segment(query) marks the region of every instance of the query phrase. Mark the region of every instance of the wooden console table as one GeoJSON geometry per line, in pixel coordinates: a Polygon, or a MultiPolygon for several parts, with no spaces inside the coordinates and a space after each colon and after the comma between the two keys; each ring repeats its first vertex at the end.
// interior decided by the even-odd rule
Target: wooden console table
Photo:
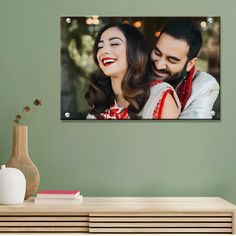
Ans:
{"type": "Polygon", "coordinates": [[[120,197],[108,198],[84,197],[82,203],[73,202],[52,204],[46,203],[34,203],[32,198],[21,205],[0,205],[0,232],[62,232],[105,233],[187,233],[236,233],[236,206],[218,197],[195,197],[159,198],[155,197],[137,198],[120,197]]]}

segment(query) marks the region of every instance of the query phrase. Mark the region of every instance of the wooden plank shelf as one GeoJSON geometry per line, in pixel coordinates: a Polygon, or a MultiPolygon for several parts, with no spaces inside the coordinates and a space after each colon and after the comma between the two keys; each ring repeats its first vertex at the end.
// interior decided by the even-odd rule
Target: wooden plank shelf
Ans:
{"type": "Polygon", "coordinates": [[[236,206],[220,198],[213,198],[84,198],[82,203],[73,203],[69,201],[65,203],[34,203],[32,198],[21,205],[0,205],[0,233],[46,232],[85,233],[182,233],[225,233],[229,234],[236,233],[236,220],[235,218],[236,206]]]}

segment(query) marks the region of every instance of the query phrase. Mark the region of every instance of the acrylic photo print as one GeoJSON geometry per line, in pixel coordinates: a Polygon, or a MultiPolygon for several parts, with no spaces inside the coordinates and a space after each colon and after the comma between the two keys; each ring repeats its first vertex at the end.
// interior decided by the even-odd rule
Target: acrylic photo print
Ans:
{"type": "Polygon", "coordinates": [[[92,16],[77,17],[66,16],[60,18],[61,42],[60,55],[61,77],[61,120],[132,120],[136,119],[147,120],[220,120],[220,16],[184,17],[114,17],[92,16]]]}

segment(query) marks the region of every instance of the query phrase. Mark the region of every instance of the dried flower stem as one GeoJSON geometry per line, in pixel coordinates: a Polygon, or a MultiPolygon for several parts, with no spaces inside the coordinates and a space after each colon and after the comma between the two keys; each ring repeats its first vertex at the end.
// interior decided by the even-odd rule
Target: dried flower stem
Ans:
{"type": "Polygon", "coordinates": [[[30,114],[30,115],[26,120],[26,125],[28,125],[31,120],[36,108],[36,106],[34,106],[30,114]]]}
{"type": "MultiPolygon", "coordinates": [[[[25,106],[23,109],[23,115],[25,119],[24,118],[25,122],[25,125],[28,125],[31,120],[37,106],[43,105],[42,104],[41,100],[37,99],[35,99],[33,103],[34,106],[32,110],[31,109],[29,106],[25,106]]],[[[15,118],[14,122],[15,124],[19,124],[21,119],[21,114],[20,116],[19,114],[15,116],[15,118]]]]}

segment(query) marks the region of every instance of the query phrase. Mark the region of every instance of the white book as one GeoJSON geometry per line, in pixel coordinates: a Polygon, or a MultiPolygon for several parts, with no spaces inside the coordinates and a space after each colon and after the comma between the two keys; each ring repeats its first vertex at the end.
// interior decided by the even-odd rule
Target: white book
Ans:
{"type": "Polygon", "coordinates": [[[79,197],[75,199],[74,197],[74,199],[62,198],[37,198],[39,197],[34,198],[34,202],[37,203],[48,203],[53,204],[68,203],[81,203],[83,199],[83,197],[81,194],[79,197]]]}
{"type": "Polygon", "coordinates": [[[80,194],[80,191],[78,190],[42,190],[37,193],[37,198],[44,198],[48,199],[51,198],[56,199],[54,198],[64,199],[66,198],[71,199],[75,199],[79,198],[80,194]]]}

